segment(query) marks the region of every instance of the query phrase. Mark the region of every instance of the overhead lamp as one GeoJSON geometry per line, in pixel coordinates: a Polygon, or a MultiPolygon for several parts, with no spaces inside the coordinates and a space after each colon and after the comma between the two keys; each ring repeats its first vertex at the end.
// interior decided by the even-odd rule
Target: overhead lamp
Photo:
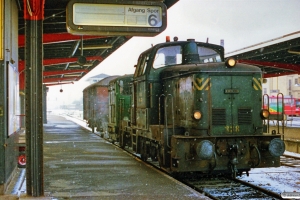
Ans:
{"type": "Polygon", "coordinates": [[[76,77],[81,76],[81,74],[64,74],[64,77],[76,77]]]}
{"type": "Polygon", "coordinates": [[[288,53],[300,55],[300,51],[298,51],[288,50],[288,53]]]}
{"type": "Polygon", "coordinates": [[[111,48],[114,46],[112,45],[91,45],[89,46],[79,47],[80,51],[81,49],[86,50],[101,49],[106,49],[111,48]]]}
{"type": "Polygon", "coordinates": [[[93,63],[87,63],[83,65],[75,64],[71,64],[67,67],[72,67],[70,68],[75,67],[83,67],[81,66],[88,67],[93,66],[93,63]]]}

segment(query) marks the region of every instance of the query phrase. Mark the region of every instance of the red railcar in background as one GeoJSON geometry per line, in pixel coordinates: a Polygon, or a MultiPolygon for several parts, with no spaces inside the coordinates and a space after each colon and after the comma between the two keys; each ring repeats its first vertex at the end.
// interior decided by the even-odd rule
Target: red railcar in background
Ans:
{"type": "MultiPolygon", "coordinates": [[[[271,115],[283,114],[282,113],[282,109],[284,113],[284,114],[288,116],[300,116],[300,100],[299,98],[287,97],[282,97],[272,96],[270,97],[269,98],[269,111],[271,115]]],[[[265,104],[264,107],[267,107],[265,104]]],[[[264,101],[265,103],[268,101],[264,101]]]]}

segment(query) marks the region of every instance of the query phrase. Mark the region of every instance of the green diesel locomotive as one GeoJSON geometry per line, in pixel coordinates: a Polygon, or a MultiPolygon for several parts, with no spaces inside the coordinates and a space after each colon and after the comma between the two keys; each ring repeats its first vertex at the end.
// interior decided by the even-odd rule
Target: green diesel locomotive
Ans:
{"type": "Polygon", "coordinates": [[[191,172],[210,173],[229,173],[235,176],[248,171],[252,168],[261,167],[280,167],[280,157],[285,149],[284,143],[281,139],[281,135],[268,133],[265,122],[269,115],[269,111],[262,108],[262,72],[259,67],[238,63],[233,59],[224,59],[224,47],[217,45],[199,42],[190,39],[186,41],[177,41],[158,44],[143,52],[139,57],[134,75],[126,82],[126,87],[130,88],[131,93],[126,93],[126,97],[122,96],[118,97],[117,89],[120,84],[121,77],[112,82],[113,86],[109,91],[110,102],[118,102],[119,106],[110,104],[109,120],[111,125],[108,132],[113,135],[114,140],[119,141],[122,147],[127,148],[141,155],[142,160],[152,159],[159,162],[161,168],[171,173],[191,172]]]}

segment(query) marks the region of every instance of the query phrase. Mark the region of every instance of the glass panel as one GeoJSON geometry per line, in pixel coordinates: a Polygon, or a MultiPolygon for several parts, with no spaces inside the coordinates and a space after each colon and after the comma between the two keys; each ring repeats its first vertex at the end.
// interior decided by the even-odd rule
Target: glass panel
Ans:
{"type": "Polygon", "coordinates": [[[296,100],[296,107],[299,107],[300,109],[300,100],[296,100]]]}
{"type": "Polygon", "coordinates": [[[201,63],[216,62],[221,62],[221,58],[219,54],[215,50],[204,47],[198,46],[198,52],[200,60],[201,63]]]}
{"type": "Polygon", "coordinates": [[[153,68],[158,68],[170,65],[182,64],[182,59],[181,46],[167,46],[169,47],[165,47],[158,49],[153,64],[153,68]]]}
{"type": "Polygon", "coordinates": [[[140,55],[140,56],[138,60],[137,68],[135,72],[135,77],[140,76],[144,74],[146,70],[147,62],[149,59],[149,55],[147,54],[144,54],[140,55]]]}

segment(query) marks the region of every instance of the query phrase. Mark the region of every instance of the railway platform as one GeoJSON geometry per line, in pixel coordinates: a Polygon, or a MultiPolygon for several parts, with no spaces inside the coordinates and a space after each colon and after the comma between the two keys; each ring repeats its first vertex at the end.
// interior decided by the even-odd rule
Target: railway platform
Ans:
{"type": "Polygon", "coordinates": [[[209,199],[209,198],[159,171],[151,166],[143,163],[138,159],[119,148],[115,146],[88,130],[73,122],[61,116],[52,115],[48,115],[48,123],[44,125],[44,197],[37,198],[26,196],[26,181],[20,181],[26,175],[23,171],[15,178],[19,179],[14,181],[18,186],[12,187],[12,193],[8,194],[7,197],[18,196],[18,199],[119,199],[209,199]]]}

